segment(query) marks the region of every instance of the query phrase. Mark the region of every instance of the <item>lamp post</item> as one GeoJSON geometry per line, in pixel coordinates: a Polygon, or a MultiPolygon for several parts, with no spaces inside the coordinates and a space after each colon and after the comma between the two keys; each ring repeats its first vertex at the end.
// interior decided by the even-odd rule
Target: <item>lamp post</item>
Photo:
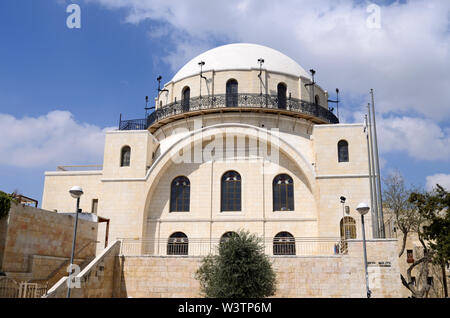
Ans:
{"type": "Polygon", "coordinates": [[[342,223],[343,235],[344,239],[347,239],[347,236],[345,224],[345,204],[346,198],[343,196],[340,197],[340,202],[342,205],[342,213],[343,211],[342,218],[342,223]]]}
{"type": "Polygon", "coordinates": [[[68,285],[67,298],[70,298],[71,290],[72,275],[73,265],[74,260],[75,248],[77,229],[78,217],[80,198],[83,194],[83,192],[82,188],[78,186],[73,186],[69,191],[70,195],[74,198],[77,199],[76,206],[76,212],[73,238],[71,255],[70,264],[70,269],[68,280],[68,285]]]}
{"type": "Polygon", "coordinates": [[[364,216],[366,214],[369,212],[370,208],[367,204],[363,202],[358,205],[356,209],[361,215],[362,228],[363,244],[364,257],[365,273],[366,284],[367,298],[371,298],[371,292],[369,287],[368,274],[367,256],[366,247],[365,233],[364,216]]]}

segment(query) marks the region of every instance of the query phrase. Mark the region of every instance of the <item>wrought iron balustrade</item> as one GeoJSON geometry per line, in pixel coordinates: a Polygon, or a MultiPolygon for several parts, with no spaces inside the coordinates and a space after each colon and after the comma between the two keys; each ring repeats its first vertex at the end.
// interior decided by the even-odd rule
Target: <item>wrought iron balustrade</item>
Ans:
{"type": "MultiPolygon", "coordinates": [[[[140,256],[144,255],[153,256],[205,256],[211,253],[216,254],[220,243],[220,238],[187,238],[178,242],[168,239],[128,239],[124,238],[119,241],[121,241],[121,248],[120,255],[131,256],[140,256]]],[[[345,247],[346,243],[339,238],[292,238],[285,239],[269,238],[262,239],[265,249],[265,253],[270,256],[328,256],[346,254],[347,250],[345,247]]]]}
{"type": "Polygon", "coordinates": [[[159,108],[149,115],[146,119],[128,120],[120,120],[119,130],[144,130],[155,123],[173,116],[210,110],[220,109],[224,110],[251,109],[268,109],[282,111],[288,114],[289,112],[306,115],[309,117],[315,117],[326,123],[334,124],[339,122],[336,116],[329,110],[316,104],[293,98],[279,99],[277,95],[245,94],[234,94],[230,95],[222,94],[221,95],[194,97],[187,100],[177,101],[159,108]]]}

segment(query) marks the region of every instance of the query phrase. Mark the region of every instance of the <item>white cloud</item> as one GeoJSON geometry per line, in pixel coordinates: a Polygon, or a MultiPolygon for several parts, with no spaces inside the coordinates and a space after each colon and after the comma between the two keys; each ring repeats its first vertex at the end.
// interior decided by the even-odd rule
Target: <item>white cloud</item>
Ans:
{"type": "Polygon", "coordinates": [[[380,152],[384,153],[389,152],[405,152],[410,156],[418,160],[431,161],[450,161],[450,137],[449,130],[443,130],[434,122],[428,119],[409,117],[389,117],[387,118],[380,118],[377,122],[380,152]]]}
{"type": "Polygon", "coordinates": [[[382,112],[418,113],[437,120],[450,119],[450,109],[447,102],[450,98],[450,63],[449,48],[450,44],[449,25],[450,2],[446,0],[429,1],[425,0],[409,1],[405,3],[396,2],[381,7],[381,29],[368,28],[366,22],[370,15],[366,10],[370,2],[359,4],[346,0],[324,0],[320,1],[298,0],[270,1],[266,0],[225,1],[191,0],[166,1],[160,0],[85,0],[101,4],[110,9],[127,9],[126,22],[137,24],[147,19],[163,23],[173,36],[164,38],[171,50],[166,59],[175,71],[195,55],[219,42],[252,42],[270,46],[287,54],[299,62],[305,69],[316,68],[318,82],[332,91],[337,85],[346,97],[367,96],[370,87],[376,89],[378,110],[382,112]]]}
{"type": "MultiPolygon", "coordinates": [[[[356,110],[348,106],[350,102],[363,105],[369,101],[369,88],[375,88],[380,152],[404,152],[416,159],[429,161],[438,160],[448,161],[450,157],[449,135],[450,107],[450,9],[449,0],[418,0],[392,3],[380,7],[381,29],[369,28],[367,22],[371,13],[366,11],[371,1],[360,3],[347,0],[293,0],[273,1],[269,0],[221,1],[197,0],[86,0],[103,6],[109,9],[125,9],[125,22],[136,24],[148,19],[162,25],[165,31],[162,38],[167,44],[168,53],[161,59],[169,64],[174,72],[196,55],[221,43],[250,42],[270,46],[290,56],[306,69],[315,68],[317,72],[316,77],[321,86],[333,93],[335,87],[339,87],[345,102],[340,107],[341,122],[351,122],[356,110]]],[[[352,120],[362,123],[365,107],[352,120]]],[[[159,36],[155,30],[152,36],[159,36]]]]}
{"type": "Polygon", "coordinates": [[[0,114],[0,136],[2,136],[0,143],[0,165],[23,167],[39,167],[46,166],[50,164],[56,165],[73,164],[101,164],[103,161],[104,139],[105,131],[113,128],[107,128],[103,129],[97,126],[76,122],[70,112],[57,110],[36,118],[30,117],[19,118],[6,114],[0,114]]]}
{"type": "Polygon", "coordinates": [[[438,184],[448,191],[450,190],[450,174],[434,174],[436,175],[428,176],[426,178],[426,190],[429,191],[433,190],[436,186],[436,184],[438,184]]]}

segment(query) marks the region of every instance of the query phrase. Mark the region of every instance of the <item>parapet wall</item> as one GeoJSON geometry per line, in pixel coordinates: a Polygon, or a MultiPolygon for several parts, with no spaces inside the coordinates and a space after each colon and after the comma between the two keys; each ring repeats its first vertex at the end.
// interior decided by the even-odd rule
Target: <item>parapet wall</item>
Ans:
{"type": "MultiPolygon", "coordinates": [[[[66,259],[70,258],[71,253],[74,223],[74,217],[66,214],[61,214],[23,205],[12,203],[9,215],[0,221],[0,270],[7,273],[11,277],[34,279],[42,279],[58,267],[66,259]]],[[[95,257],[97,234],[97,223],[90,221],[79,219],[76,246],[76,258],[84,260],[95,257]]]]}
{"type": "MultiPolygon", "coordinates": [[[[348,255],[303,257],[272,257],[273,266],[277,276],[277,291],[274,297],[366,297],[366,288],[362,242],[358,240],[350,240],[348,244],[348,255]]],[[[144,256],[121,256],[119,264],[115,269],[115,286],[114,297],[171,297],[190,298],[201,297],[199,284],[195,277],[195,273],[201,262],[201,257],[166,257],[144,256]]],[[[369,240],[367,244],[369,268],[369,283],[372,293],[372,297],[401,297],[401,286],[398,262],[396,240],[369,240]]]]}

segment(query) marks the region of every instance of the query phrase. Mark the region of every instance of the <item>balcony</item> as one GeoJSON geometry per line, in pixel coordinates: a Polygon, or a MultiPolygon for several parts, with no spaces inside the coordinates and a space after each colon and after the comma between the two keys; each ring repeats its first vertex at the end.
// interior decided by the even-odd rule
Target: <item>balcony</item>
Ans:
{"type": "Polygon", "coordinates": [[[210,113],[225,112],[260,112],[280,114],[294,117],[307,119],[318,124],[335,124],[339,123],[338,119],[332,112],[325,108],[316,104],[297,99],[289,98],[279,100],[277,95],[241,94],[226,95],[221,95],[197,97],[192,98],[187,101],[177,101],[157,109],[145,119],[129,120],[120,120],[119,130],[142,130],[149,129],[151,133],[155,131],[160,127],[166,124],[182,118],[210,113]]]}

